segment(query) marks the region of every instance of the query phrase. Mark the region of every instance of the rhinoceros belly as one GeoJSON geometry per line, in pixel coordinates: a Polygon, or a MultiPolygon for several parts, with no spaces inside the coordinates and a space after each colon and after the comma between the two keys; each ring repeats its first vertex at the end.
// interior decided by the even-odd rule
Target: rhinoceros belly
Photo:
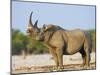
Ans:
{"type": "Polygon", "coordinates": [[[84,41],[84,34],[79,30],[75,30],[67,32],[67,41],[66,52],[69,54],[73,54],[77,52],[82,48],[84,41]]]}

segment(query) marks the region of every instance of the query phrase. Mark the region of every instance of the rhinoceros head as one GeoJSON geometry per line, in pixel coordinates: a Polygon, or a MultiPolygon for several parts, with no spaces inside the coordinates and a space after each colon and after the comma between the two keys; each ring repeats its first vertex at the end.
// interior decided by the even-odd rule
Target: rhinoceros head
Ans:
{"type": "Polygon", "coordinates": [[[32,19],[31,21],[32,17],[32,13],[34,12],[31,12],[28,25],[26,32],[28,36],[31,36],[32,38],[36,38],[35,37],[39,32],[39,28],[37,26],[38,20],[36,20],[36,21],[33,25],[32,23],[32,19]]]}
{"type": "Polygon", "coordinates": [[[36,35],[35,40],[42,41],[44,40],[45,36],[46,26],[42,26],[44,27],[40,28],[39,33],[36,35]]]}

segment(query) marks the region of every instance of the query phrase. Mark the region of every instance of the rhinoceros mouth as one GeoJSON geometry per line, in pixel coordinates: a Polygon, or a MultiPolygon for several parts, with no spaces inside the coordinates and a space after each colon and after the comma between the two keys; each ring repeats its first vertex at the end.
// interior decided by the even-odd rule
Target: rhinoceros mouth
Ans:
{"type": "Polygon", "coordinates": [[[35,40],[39,41],[43,41],[44,39],[40,37],[36,37],[35,40]]]}

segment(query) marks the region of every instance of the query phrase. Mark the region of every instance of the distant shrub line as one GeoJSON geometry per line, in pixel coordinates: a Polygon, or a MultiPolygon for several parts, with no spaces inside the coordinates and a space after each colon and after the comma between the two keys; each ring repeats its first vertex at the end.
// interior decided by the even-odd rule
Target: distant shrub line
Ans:
{"type": "MultiPolygon", "coordinates": [[[[19,30],[17,29],[12,29],[12,55],[19,55],[23,52],[30,54],[42,54],[40,53],[44,54],[42,53],[48,53],[49,52],[47,48],[45,46],[44,47],[42,43],[38,41],[34,41],[30,39],[23,33],[19,30]]],[[[91,37],[92,41],[92,47],[93,45],[92,51],[95,51],[95,38],[96,40],[95,30],[93,29],[89,30],[87,30],[89,33],[91,37]]]]}

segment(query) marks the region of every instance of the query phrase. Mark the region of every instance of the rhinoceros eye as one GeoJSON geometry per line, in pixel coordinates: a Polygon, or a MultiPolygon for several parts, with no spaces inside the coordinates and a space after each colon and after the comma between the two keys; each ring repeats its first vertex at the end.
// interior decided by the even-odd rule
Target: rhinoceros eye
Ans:
{"type": "Polygon", "coordinates": [[[28,31],[27,29],[27,33],[31,33],[33,31],[29,29],[28,31]]]}

